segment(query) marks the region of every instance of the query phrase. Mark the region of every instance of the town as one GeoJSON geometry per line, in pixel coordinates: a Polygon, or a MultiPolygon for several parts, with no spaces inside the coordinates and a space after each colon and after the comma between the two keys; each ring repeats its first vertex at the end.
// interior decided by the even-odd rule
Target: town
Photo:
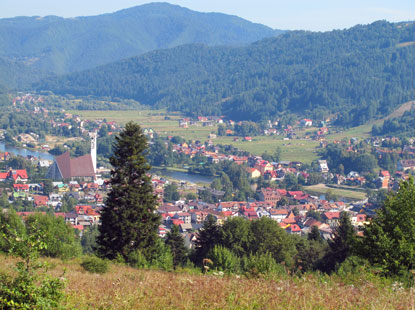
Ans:
{"type": "MultiPolygon", "coordinates": [[[[372,137],[359,141],[355,138],[347,141],[335,141],[330,145],[324,137],[335,127],[320,127],[310,139],[318,139],[321,149],[341,146],[345,152],[352,154],[368,149],[381,161],[385,156],[395,155],[395,166],[388,164],[376,174],[356,167],[359,172],[341,167],[330,167],[330,158],[315,160],[311,165],[296,161],[280,160],[280,154],[254,155],[236,148],[214,144],[215,138],[224,135],[236,136],[237,141],[241,134],[264,135],[283,135],[286,142],[294,138],[298,129],[309,128],[314,122],[309,119],[300,120],[296,126],[288,125],[280,131],[277,121],[268,121],[263,131],[251,124],[237,123],[217,117],[202,116],[195,119],[182,118],[177,122],[180,128],[217,126],[217,134],[210,133],[204,141],[187,141],[181,137],[168,135],[162,138],[153,128],[142,128],[150,144],[150,151],[158,143],[169,155],[181,158],[181,167],[190,166],[189,172],[206,172],[206,166],[216,168],[212,179],[221,179],[225,173],[221,164],[232,165],[239,169],[237,177],[245,178],[249,188],[244,196],[238,195],[239,189],[235,186],[231,189],[213,182],[209,184],[197,184],[152,173],[151,180],[158,203],[157,209],[162,218],[158,234],[163,238],[173,225],[178,225],[188,247],[193,248],[197,233],[209,215],[213,216],[220,226],[229,218],[241,217],[251,221],[265,216],[274,220],[289,234],[307,235],[315,225],[324,239],[330,239],[334,228],[338,226],[341,212],[347,212],[358,234],[363,234],[363,228],[375,214],[380,205],[379,198],[389,191],[398,189],[400,181],[406,180],[415,169],[413,140],[402,146],[399,138],[384,138],[372,137]],[[353,198],[338,195],[342,189],[358,195],[353,198]],[[202,160],[206,163],[202,170],[194,163],[202,160]],[[396,150],[396,145],[400,146],[401,150],[396,150]]],[[[62,218],[81,233],[100,223],[100,211],[104,206],[106,196],[111,187],[109,183],[110,169],[107,159],[97,161],[97,138],[106,138],[118,133],[121,127],[116,121],[83,119],[79,116],[60,112],[61,118],[53,119],[57,115],[40,106],[44,101],[41,96],[24,95],[15,97],[12,102],[17,112],[38,115],[54,129],[60,129],[53,134],[61,137],[74,136],[85,145],[89,143],[89,150],[84,146],[84,152],[78,152],[81,156],[72,156],[80,146],[67,144],[54,146],[57,155],[53,161],[29,156],[22,158],[7,152],[0,153],[1,166],[4,172],[0,173],[2,208],[13,206],[23,218],[35,212],[48,212],[62,218]]],[[[40,143],[39,134],[33,133],[19,133],[10,139],[17,145],[55,153],[49,145],[40,143]]],[[[253,144],[251,136],[243,135],[242,140],[253,144]]],[[[3,129],[3,139],[6,143],[7,131],[3,129]]]]}

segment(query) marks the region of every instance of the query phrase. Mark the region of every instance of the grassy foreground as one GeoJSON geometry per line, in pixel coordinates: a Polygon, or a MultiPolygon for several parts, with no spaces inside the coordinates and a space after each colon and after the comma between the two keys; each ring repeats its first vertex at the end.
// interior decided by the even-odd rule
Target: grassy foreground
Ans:
{"type": "MultiPolygon", "coordinates": [[[[336,276],[320,276],[311,274],[301,277],[277,276],[272,279],[249,279],[243,276],[239,277],[235,276],[194,275],[183,272],[169,272],[150,270],[139,270],[120,265],[111,265],[110,271],[103,275],[92,274],[85,272],[79,264],[79,259],[66,262],[50,259],[53,268],[49,272],[56,276],[61,276],[64,270],[67,283],[66,293],[67,297],[62,306],[67,309],[254,309],[388,309],[414,309],[415,294],[413,289],[405,289],[385,283],[378,278],[369,279],[361,275],[356,275],[346,281],[336,276]]],[[[9,257],[0,256],[0,271],[10,271],[15,261],[9,257]]]]}

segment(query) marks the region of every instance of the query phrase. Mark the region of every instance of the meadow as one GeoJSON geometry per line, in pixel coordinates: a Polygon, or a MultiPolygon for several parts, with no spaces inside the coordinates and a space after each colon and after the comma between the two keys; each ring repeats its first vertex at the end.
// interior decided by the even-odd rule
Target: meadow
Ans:
{"type": "MultiPolygon", "coordinates": [[[[63,309],[115,309],[119,310],[136,309],[150,310],[165,309],[201,310],[272,309],[278,310],[305,309],[333,310],[352,309],[360,310],[395,309],[401,310],[414,309],[414,289],[404,289],[398,284],[365,273],[346,276],[307,274],[301,276],[275,275],[269,278],[263,277],[251,278],[233,275],[229,276],[203,275],[195,270],[169,271],[135,269],[119,264],[110,264],[110,271],[103,275],[87,273],[79,264],[80,259],[67,261],[48,259],[52,267],[48,272],[54,276],[63,276],[66,282],[66,297],[61,305],[63,309]]],[[[6,256],[0,256],[0,271],[11,271],[15,260],[6,256]]]]}
{"type": "MultiPolygon", "coordinates": [[[[108,121],[115,121],[122,125],[130,121],[136,122],[144,128],[152,128],[158,133],[163,136],[180,136],[188,140],[192,140],[207,141],[210,133],[217,134],[217,125],[204,127],[205,126],[191,126],[188,128],[180,128],[178,123],[182,116],[177,113],[172,113],[165,110],[116,111],[84,111],[74,110],[68,112],[78,115],[83,119],[88,119],[92,120],[101,119],[105,119],[108,121]]],[[[314,160],[319,158],[318,154],[319,142],[304,138],[318,128],[308,128],[297,133],[298,138],[289,140],[285,140],[279,136],[259,136],[253,137],[253,142],[248,142],[239,137],[238,141],[234,141],[235,137],[229,136],[213,139],[214,144],[229,144],[255,155],[260,155],[266,152],[272,155],[279,146],[281,150],[281,160],[298,161],[310,164],[314,160]]],[[[371,125],[364,125],[341,132],[332,134],[327,136],[327,140],[330,142],[347,138],[357,137],[362,139],[370,136],[371,125]]]]}
{"type": "Polygon", "coordinates": [[[334,195],[335,195],[339,198],[345,198],[353,200],[363,200],[367,197],[366,193],[360,191],[354,190],[341,189],[339,188],[328,187],[324,184],[315,184],[317,185],[305,186],[303,189],[312,194],[325,194],[329,191],[334,195]]]}

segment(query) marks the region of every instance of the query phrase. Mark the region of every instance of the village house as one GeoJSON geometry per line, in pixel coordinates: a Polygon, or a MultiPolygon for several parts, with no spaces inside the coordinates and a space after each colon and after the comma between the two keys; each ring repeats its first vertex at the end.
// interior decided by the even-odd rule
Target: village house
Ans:
{"type": "Polygon", "coordinates": [[[336,227],[339,225],[340,217],[340,212],[324,212],[323,215],[324,219],[325,219],[327,224],[331,227],[336,227]]]}
{"type": "Polygon", "coordinates": [[[260,201],[263,201],[275,206],[280,199],[281,201],[281,196],[277,189],[273,188],[261,188],[260,192],[258,193],[260,201]]]}
{"type": "Polygon", "coordinates": [[[288,215],[288,210],[284,209],[270,209],[269,211],[271,219],[276,221],[279,223],[283,221],[288,215]]]}
{"type": "Polygon", "coordinates": [[[327,161],[325,160],[320,160],[318,161],[319,165],[319,172],[324,173],[328,173],[329,171],[328,164],[327,166],[327,161]]]}
{"type": "Polygon", "coordinates": [[[10,169],[9,171],[0,173],[0,181],[4,182],[5,181],[12,181],[15,183],[19,182],[26,183],[28,180],[28,175],[26,170],[24,169],[16,170],[10,169]]]}
{"type": "Polygon", "coordinates": [[[311,127],[313,125],[313,121],[310,119],[303,119],[300,121],[300,125],[303,127],[311,127]]]}

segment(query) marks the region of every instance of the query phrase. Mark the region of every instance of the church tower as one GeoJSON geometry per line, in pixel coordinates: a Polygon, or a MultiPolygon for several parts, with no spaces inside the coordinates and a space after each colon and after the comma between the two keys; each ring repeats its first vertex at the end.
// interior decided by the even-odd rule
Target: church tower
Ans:
{"type": "Polygon", "coordinates": [[[97,164],[97,132],[95,131],[90,133],[89,133],[91,140],[91,152],[90,152],[92,160],[94,171],[96,174],[97,164]]]}

